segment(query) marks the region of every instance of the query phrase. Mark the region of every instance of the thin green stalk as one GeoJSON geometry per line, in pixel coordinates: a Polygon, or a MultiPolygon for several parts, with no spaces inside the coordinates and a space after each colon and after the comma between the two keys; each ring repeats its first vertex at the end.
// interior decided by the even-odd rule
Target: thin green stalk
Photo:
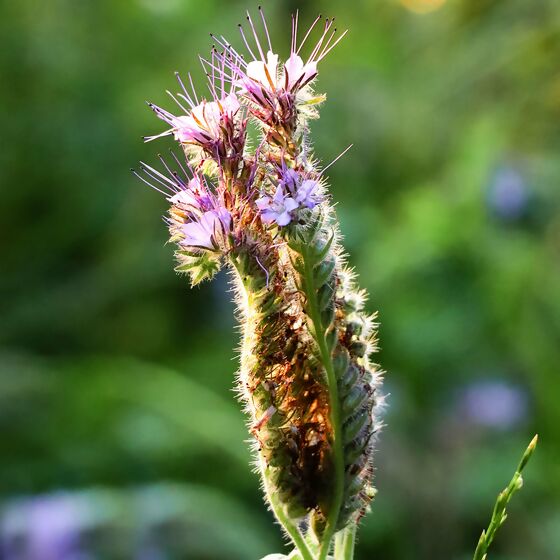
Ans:
{"type": "MultiPolygon", "coordinates": [[[[304,538],[297,527],[284,513],[282,509],[277,502],[274,494],[269,492],[267,487],[265,488],[274,514],[279,522],[285,530],[292,540],[303,560],[315,560],[314,556],[311,552],[304,538]]],[[[262,478],[266,480],[265,476],[262,478]]]]}
{"type": "Polygon", "coordinates": [[[336,534],[335,539],[335,545],[334,560],[353,560],[357,524],[353,524],[336,534]]]}
{"type": "Polygon", "coordinates": [[[486,560],[488,550],[494,538],[497,531],[505,521],[507,517],[506,508],[513,494],[523,486],[522,471],[531,457],[536,447],[538,440],[538,435],[535,435],[526,450],[508,486],[498,495],[489,525],[487,529],[483,530],[474,554],[473,560],[486,560]]]}
{"type": "Polygon", "coordinates": [[[317,299],[317,286],[315,286],[312,260],[309,256],[307,246],[304,246],[301,253],[304,262],[303,289],[308,305],[307,313],[312,323],[322,363],[325,369],[329,392],[330,418],[333,434],[333,454],[335,478],[334,483],[334,495],[320,549],[318,560],[323,560],[327,557],[331,541],[335,532],[344,493],[344,452],[342,440],[342,428],[337,381],[331,354],[328,347],[325,328],[322,321],[319,305],[317,299]]]}

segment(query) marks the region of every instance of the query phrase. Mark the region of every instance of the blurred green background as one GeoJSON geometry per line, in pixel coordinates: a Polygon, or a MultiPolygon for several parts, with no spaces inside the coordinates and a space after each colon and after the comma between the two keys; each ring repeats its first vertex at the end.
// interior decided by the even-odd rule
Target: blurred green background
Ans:
{"type": "MultiPolygon", "coordinates": [[[[162,218],[164,198],[137,182],[128,169],[141,159],[152,163],[171,143],[143,144],[140,136],[164,130],[144,104],[146,99],[168,106],[164,89],[175,89],[173,71],[198,71],[197,54],[210,48],[210,31],[238,40],[236,26],[252,3],[221,0],[24,0],[0,6],[0,92],[3,142],[0,157],[0,557],[7,560],[180,559],[253,559],[285,549],[260,496],[257,477],[250,471],[243,417],[232,391],[237,337],[225,275],[192,291],[175,272],[162,218]]],[[[517,496],[493,550],[492,560],[555,559],[560,558],[560,4],[557,0],[375,0],[277,1],[264,4],[277,47],[284,54],[289,46],[290,13],[298,7],[307,23],[319,12],[334,16],[351,32],[321,66],[318,90],[329,93],[320,120],[312,124],[316,153],[327,163],[352,142],[355,147],[329,171],[351,262],[371,296],[370,309],[380,311],[380,362],[385,370],[389,406],[376,457],[378,497],[360,532],[357,559],[468,559],[497,495],[534,432],[540,432],[541,444],[526,474],[526,488],[517,496]]]]}

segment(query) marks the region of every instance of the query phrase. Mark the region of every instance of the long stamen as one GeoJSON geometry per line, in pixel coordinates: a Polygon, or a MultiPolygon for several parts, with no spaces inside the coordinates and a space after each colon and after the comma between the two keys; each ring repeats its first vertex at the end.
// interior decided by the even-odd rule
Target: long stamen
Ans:
{"type": "Polygon", "coordinates": [[[185,108],[175,96],[173,93],[168,90],[165,91],[185,113],[189,113],[190,111],[189,109],[185,108]]]}
{"type": "Polygon", "coordinates": [[[351,144],[332,161],[325,167],[321,170],[321,173],[323,173],[334,164],[350,150],[353,146],[353,144],[351,144]]]}
{"type": "MultiPolygon", "coordinates": [[[[230,55],[218,53],[217,56],[223,63],[224,65],[228,67],[231,73],[231,76],[224,75],[224,81],[232,84],[232,86],[236,83],[240,75],[245,75],[245,73],[242,69],[238,64],[239,60],[234,60],[231,56],[231,53],[227,53],[230,55]]],[[[208,61],[206,61],[209,65],[208,61]]]]}
{"type": "MultiPolygon", "coordinates": [[[[220,41],[215,41],[224,49],[224,53],[230,54],[232,58],[238,59],[242,65],[246,66],[247,64],[242,55],[237,52],[227,41],[223,36],[220,41]]],[[[256,60],[245,38],[245,45],[247,49],[256,60]]],[[[244,29],[240,28],[241,33],[243,38],[243,30],[244,29]]],[[[213,39],[216,39],[215,35],[213,39]]]]}
{"type": "Polygon", "coordinates": [[[193,97],[196,102],[197,106],[199,103],[199,102],[194,85],[192,78],[192,76],[189,72],[188,74],[189,80],[193,94],[193,97]]]}
{"type": "MultiPolygon", "coordinates": [[[[224,60],[222,57],[221,66],[221,70],[220,74],[221,78],[220,80],[221,88],[222,95],[225,96],[225,83],[226,69],[224,60]]],[[[216,53],[214,53],[216,58],[218,62],[219,65],[220,61],[217,57],[216,53]]]]}
{"type": "Polygon", "coordinates": [[[257,58],[250,47],[241,24],[237,24],[244,43],[248,51],[252,57],[255,62],[257,60],[257,58]]]}
{"type": "Polygon", "coordinates": [[[135,170],[131,167],[131,172],[140,180],[151,188],[155,190],[163,195],[167,198],[170,194],[163,191],[151,183],[147,180],[135,170]]]}
{"type": "MultiPolygon", "coordinates": [[[[217,97],[216,93],[215,92],[215,85],[214,87],[215,81],[215,75],[216,69],[212,63],[211,81],[212,89],[214,92],[214,96],[217,97]]],[[[212,60],[214,59],[215,55],[214,56],[215,50],[216,49],[213,49],[212,54],[212,60]]]]}
{"type": "MultiPolygon", "coordinates": [[[[326,40],[322,48],[321,53],[323,53],[329,46],[333,38],[336,34],[337,30],[335,27],[331,34],[326,40]]],[[[321,58],[321,54],[317,52],[317,58],[319,59],[321,58]]]]}
{"type": "MultiPolygon", "coordinates": [[[[310,34],[318,22],[322,17],[322,15],[318,15],[316,19],[314,21],[309,28],[302,41],[296,53],[298,55],[301,50],[301,49],[305,43],[310,34]]],[[[297,30],[297,12],[296,14],[296,32],[297,30]]]]}
{"type": "Polygon", "coordinates": [[[328,33],[332,25],[332,20],[327,18],[325,22],[325,26],[322,34],[318,42],[310,55],[308,60],[313,60],[314,58],[321,48],[323,44],[325,37],[328,33]]]}
{"type": "Polygon", "coordinates": [[[323,51],[317,60],[318,61],[322,60],[325,56],[327,56],[329,52],[333,50],[336,46],[344,37],[348,32],[348,30],[345,30],[340,36],[328,49],[324,50],[323,51]]]}
{"type": "Polygon", "coordinates": [[[170,124],[172,124],[175,117],[174,115],[154,104],[150,102],[147,102],[148,105],[156,114],[158,116],[170,124]]]}
{"type": "MultiPolygon", "coordinates": [[[[189,101],[186,96],[181,93],[178,93],[177,96],[178,97],[182,99],[188,103],[189,101]]],[[[193,108],[197,106],[194,102],[192,105],[192,109],[193,108]]],[[[188,111],[189,113],[192,111],[188,111]]]]}
{"type": "Polygon", "coordinates": [[[247,11],[247,21],[248,21],[254,36],[256,45],[261,56],[261,60],[265,61],[267,59],[266,58],[262,49],[256,30],[249,13],[247,11]]]}
{"type": "Polygon", "coordinates": [[[225,37],[221,36],[219,37],[211,33],[210,32],[210,36],[217,45],[224,49],[224,51],[233,50],[233,48],[229,43],[225,37]]]}
{"type": "Polygon", "coordinates": [[[208,79],[207,86],[211,96],[214,100],[218,101],[219,97],[217,94],[215,87],[211,80],[210,74],[207,73],[206,75],[208,79]]]}
{"type": "Polygon", "coordinates": [[[209,66],[211,72],[206,71],[205,73],[207,78],[207,86],[213,99],[216,100],[221,99],[216,90],[215,83],[216,71],[220,71],[214,64],[215,54],[215,50],[213,46],[211,53],[212,58],[212,62],[208,61],[199,55],[199,60],[204,70],[206,70],[205,64],[209,66]]]}
{"type": "MultiPolygon", "coordinates": [[[[141,166],[141,169],[145,174],[148,178],[154,181],[160,185],[165,189],[167,190],[167,192],[162,193],[169,197],[169,192],[173,193],[173,194],[177,191],[159,179],[145,167],[141,166]]],[[[158,192],[164,192],[159,189],[156,189],[160,191],[158,192]]]]}
{"type": "Polygon", "coordinates": [[[185,95],[182,97],[190,104],[191,108],[195,106],[195,104],[192,99],[187,90],[178,72],[175,72],[176,79],[177,79],[185,95]]]}
{"type": "Polygon", "coordinates": [[[160,184],[165,185],[169,185],[174,186],[174,183],[167,177],[158,171],[147,164],[141,161],[141,169],[148,174],[155,180],[159,182],[160,184]]]}
{"type": "MultiPolygon", "coordinates": [[[[203,64],[204,69],[207,76],[210,77],[207,69],[210,69],[214,71],[218,72],[218,74],[222,74],[224,82],[230,82],[234,79],[226,74],[222,73],[222,69],[211,62],[201,57],[199,58],[203,64]]],[[[217,54],[216,58],[221,61],[223,61],[222,55],[217,54]]],[[[231,65],[228,60],[228,66],[233,69],[231,65]]]]}
{"type": "Polygon", "coordinates": [[[145,174],[146,176],[155,181],[168,191],[175,193],[176,191],[172,182],[168,180],[168,183],[162,181],[156,176],[157,171],[151,167],[144,164],[141,164],[141,169],[145,174]]]}
{"type": "MultiPolygon", "coordinates": [[[[189,180],[189,174],[179,159],[176,155],[174,151],[170,149],[169,151],[171,155],[183,173],[186,179],[189,180]]],[[[191,174],[192,176],[192,171],[191,174]]]]}
{"type": "Polygon", "coordinates": [[[239,61],[240,65],[243,66],[247,66],[247,62],[245,61],[244,56],[236,51],[233,47],[229,46],[227,50],[231,55],[233,59],[234,58],[239,61]]]}
{"type": "Polygon", "coordinates": [[[173,129],[170,129],[166,131],[157,135],[147,136],[142,137],[145,143],[167,136],[168,136],[173,133],[173,129]]]}
{"type": "Polygon", "coordinates": [[[263,24],[269,47],[269,49],[272,53],[272,46],[268,29],[266,22],[266,21],[263,10],[261,6],[259,6],[258,9],[260,13],[263,24]]]}
{"type": "Polygon", "coordinates": [[[161,154],[158,154],[158,158],[169,174],[175,179],[173,189],[176,193],[177,192],[186,186],[177,173],[177,172],[171,169],[161,154]]]}
{"type": "Polygon", "coordinates": [[[292,27],[291,43],[290,52],[294,53],[296,49],[297,37],[297,26],[298,10],[296,10],[295,17],[293,13],[291,17],[292,27]]]}

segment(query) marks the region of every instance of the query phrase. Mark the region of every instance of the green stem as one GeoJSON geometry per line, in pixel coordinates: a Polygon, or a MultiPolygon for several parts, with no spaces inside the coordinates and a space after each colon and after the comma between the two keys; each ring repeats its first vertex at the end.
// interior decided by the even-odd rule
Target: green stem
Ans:
{"type": "Polygon", "coordinates": [[[538,435],[535,435],[525,452],[509,484],[498,496],[493,510],[491,519],[488,528],[482,532],[474,554],[473,560],[486,560],[488,551],[497,531],[505,521],[507,517],[506,508],[512,496],[522,487],[523,483],[522,472],[535,450],[538,440],[538,435]]]}
{"type": "MultiPolygon", "coordinates": [[[[284,513],[282,507],[277,502],[275,495],[269,491],[265,481],[265,489],[274,514],[279,522],[285,530],[292,540],[303,560],[315,560],[315,559],[309,548],[307,543],[297,527],[284,513]]],[[[266,481],[266,477],[264,475],[262,479],[266,481]]]]}
{"type": "Polygon", "coordinates": [[[342,440],[342,425],[337,381],[331,354],[328,347],[326,336],[326,330],[323,324],[317,298],[318,287],[315,286],[312,260],[309,256],[307,246],[304,246],[301,253],[304,263],[303,290],[307,300],[308,307],[307,311],[312,324],[321,359],[325,370],[329,391],[330,419],[333,432],[333,454],[335,478],[334,483],[334,494],[321,544],[318,560],[323,560],[327,557],[331,541],[335,532],[340,510],[342,505],[344,492],[344,452],[342,440]]]}
{"type": "Polygon", "coordinates": [[[338,533],[335,537],[335,551],[334,556],[335,560],[353,560],[355,540],[357,525],[353,524],[338,533]]]}

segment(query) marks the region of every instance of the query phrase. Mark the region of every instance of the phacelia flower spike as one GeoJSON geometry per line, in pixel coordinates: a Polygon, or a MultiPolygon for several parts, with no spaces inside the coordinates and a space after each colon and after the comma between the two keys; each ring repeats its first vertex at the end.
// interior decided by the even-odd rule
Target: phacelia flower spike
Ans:
{"type": "Polygon", "coordinates": [[[318,65],[347,33],[338,34],[334,24],[334,19],[326,19],[321,32],[314,45],[310,48],[304,60],[302,50],[322,17],[317,17],[298,44],[298,14],[292,17],[292,31],[290,55],[281,63],[279,55],[274,52],[264,13],[259,6],[261,25],[255,24],[251,16],[247,13],[248,32],[239,24],[241,36],[247,53],[246,57],[238,53],[226,39],[214,37],[223,52],[217,56],[221,59],[222,68],[228,68],[232,82],[236,87],[236,91],[247,100],[248,111],[262,124],[269,127],[269,139],[282,146],[289,142],[297,129],[297,119],[305,116],[309,118],[316,116],[312,106],[323,101],[324,97],[314,95],[311,86],[318,74],[318,65]]]}
{"type": "Polygon", "coordinates": [[[181,144],[190,162],[200,162],[207,158],[220,161],[222,166],[235,166],[242,156],[245,140],[247,122],[238,95],[233,89],[237,79],[235,70],[230,70],[225,64],[227,57],[221,58],[216,51],[212,49],[210,62],[201,59],[203,67],[210,66],[207,78],[210,100],[198,97],[189,73],[190,91],[177,72],[176,77],[181,89],[177,94],[166,91],[180,110],[179,114],[174,114],[152,103],[147,103],[158,117],[171,127],[165,131],[156,135],[145,137],[146,142],[170,135],[181,144]]]}
{"type": "Polygon", "coordinates": [[[332,19],[326,19],[321,29],[319,16],[299,40],[297,13],[292,19],[292,34],[289,55],[283,58],[273,50],[267,23],[261,9],[259,27],[248,14],[248,33],[241,26],[241,38],[249,56],[243,57],[225,38],[212,36],[215,44],[207,58],[201,58],[211,97],[198,98],[189,75],[190,89],[179,79],[182,92],[172,96],[180,110],[176,115],[152,104],[153,111],[171,128],[148,140],[170,135],[181,147],[185,158],[173,155],[171,164],[161,157],[161,170],[142,164],[138,177],[165,196],[171,206],[166,219],[172,242],[176,244],[177,270],[189,274],[192,285],[212,277],[223,265],[230,271],[242,328],[240,363],[236,386],[248,416],[248,427],[254,443],[254,455],[267,502],[304,560],[326,560],[336,531],[351,530],[364,515],[373,496],[373,449],[379,425],[380,373],[369,358],[376,349],[376,318],[365,313],[365,294],[357,288],[355,276],[348,267],[340,241],[338,221],[327,189],[325,171],[317,168],[306,141],[307,119],[317,116],[311,107],[325,98],[312,92],[319,64],[345,34],[337,36],[332,19]],[[262,136],[254,146],[247,143],[247,122],[252,118],[262,136]]]}

